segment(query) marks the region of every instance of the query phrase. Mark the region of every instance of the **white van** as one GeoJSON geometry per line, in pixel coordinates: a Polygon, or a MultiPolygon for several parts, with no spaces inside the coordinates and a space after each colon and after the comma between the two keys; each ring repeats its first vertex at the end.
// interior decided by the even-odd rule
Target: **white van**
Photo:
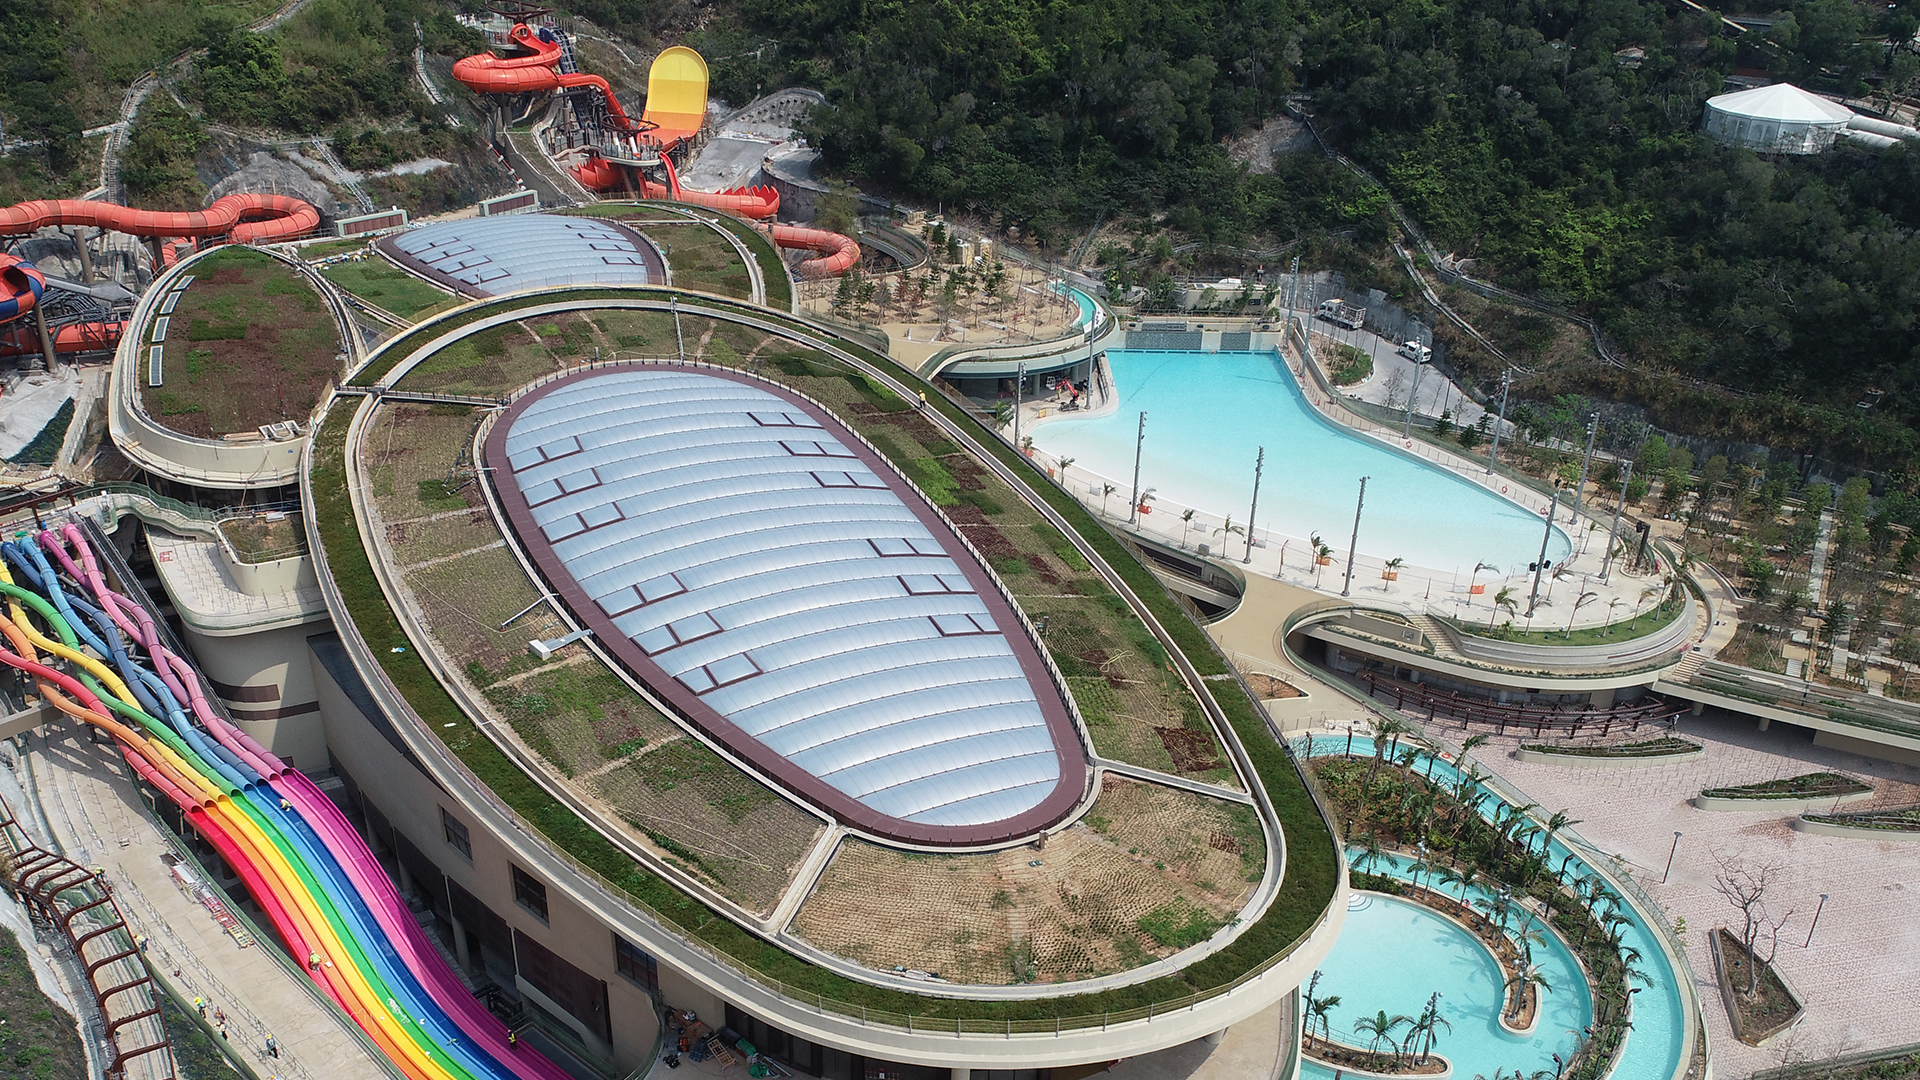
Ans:
{"type": "Polygon", "coordinates": [[[1400,345],[1397,351],[1402,356],[1412,360],[1417,364],[1426,364],[1432,359],[1432,348],[1417,341],[1409,340],[1400,345]]]}

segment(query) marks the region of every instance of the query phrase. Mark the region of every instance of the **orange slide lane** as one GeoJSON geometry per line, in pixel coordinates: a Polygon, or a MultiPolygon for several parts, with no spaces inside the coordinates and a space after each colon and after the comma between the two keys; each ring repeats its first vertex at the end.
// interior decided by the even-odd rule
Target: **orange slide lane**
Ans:
{"type": "Polygon", "coordinates": [[[110,203],[77,200],[35,200],[0,209],[0,235],[24,234],[49,226],[92,226],[143,237],[203,237],[226,236],[235,243],[268,242],[305,235],[319,226],[319,211],[303,200],[272,194],[246,193],[224,196],[203,211],[173,212],[138,210],[110,203]]]}
{"type": "Polygon", "coordinates": [[[479,94],[508,94],[544,92],[589,85],[600,92],[619,131],[638,134],[646,126],[628,116],[604,78],[586,73],[563,74],[553,69],[560,62],[561,50],[557,42],[543,40],[528,24],[516,23],[508,34],[512,44],[532,51],[526,55],[502,58],[488,52],[465,57],[455,62],[452,72],[455,79],[479,94]]]}

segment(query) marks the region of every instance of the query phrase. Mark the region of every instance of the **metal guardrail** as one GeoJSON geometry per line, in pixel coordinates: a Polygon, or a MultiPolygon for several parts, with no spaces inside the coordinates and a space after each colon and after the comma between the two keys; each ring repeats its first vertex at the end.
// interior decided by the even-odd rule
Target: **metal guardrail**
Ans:
{"type": "Polygon", "coordinates": [[[0,835],[7,848],[6,884],[58,930],[75,958],[80,961],[113,1056],[103,1069],[108,1080],[125,1080],[128,1061],[144,1057],[148,1078],[178,1076],[170,1042],[163,1020],[160,993],[145,965],[144,949],[126,923],[108,885],[93,872],[37,845],[14,816],[4,800],[0,800],[0,835]]]}

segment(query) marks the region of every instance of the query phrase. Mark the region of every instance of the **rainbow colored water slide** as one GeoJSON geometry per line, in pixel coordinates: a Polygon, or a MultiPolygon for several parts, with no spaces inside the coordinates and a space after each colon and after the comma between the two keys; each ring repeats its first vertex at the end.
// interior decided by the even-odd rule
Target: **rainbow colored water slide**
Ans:
{"type": "Polygon", "coordinates": [[[310,978],[356,1022],[408,1080],[566,1080],[567,1073],[526,1044],[509,1045],[507,1028],[471,997],[425,937],[386,876],[344,816],[311,782],[218,715],[208,704],[195,669],[165,647],[152,614],[109,587],[82,532],[72,526],[0,544],[0,589],[9,611],[0,621],[0,662],[33,676],[46,700],[67,715],[110,733],[135,771],[177,805],[238,875],[310,978]],[[72,676],[52,665],[69,663],[72,676]]]}

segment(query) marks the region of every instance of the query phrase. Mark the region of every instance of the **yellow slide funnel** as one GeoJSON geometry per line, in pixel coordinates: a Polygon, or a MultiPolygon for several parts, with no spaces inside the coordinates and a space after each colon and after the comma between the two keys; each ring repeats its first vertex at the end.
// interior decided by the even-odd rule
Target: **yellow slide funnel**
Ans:
{"type": "Polygon", "coordinates": [[[703,57],[692,49],[684,46],[672,46],[657,55],[650,69],[645,119],[658,125],[658,129],[652,133],[666,148],[697,134],[705,118],[708,92],[708,67],[703,57]]]}

